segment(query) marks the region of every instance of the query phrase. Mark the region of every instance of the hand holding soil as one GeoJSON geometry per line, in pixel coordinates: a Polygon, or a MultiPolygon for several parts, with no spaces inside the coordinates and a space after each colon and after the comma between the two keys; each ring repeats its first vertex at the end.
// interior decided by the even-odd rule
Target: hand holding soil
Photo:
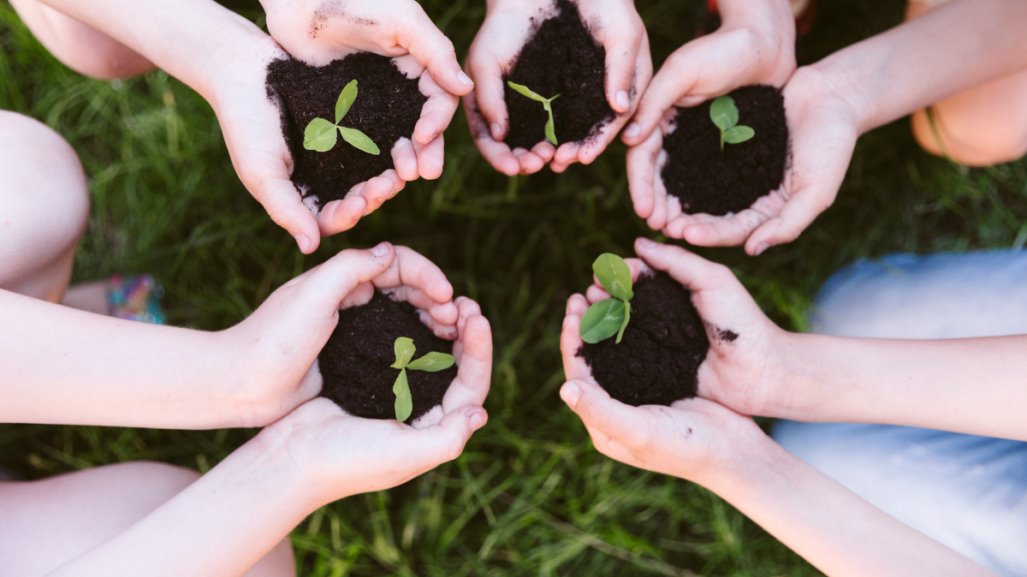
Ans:
{"type": "Polygon", "coordinates": [[[470,126],[479,150],[496,169],[508,175],[535,173],[549,163],[558,173],[574,162],[591,163],[606,147],[634,111],[638,95],[647,84],[652,72],[646,31],[632,3],[625,0],[609,0],[583,5],[567,0],[535,0],[523,4],[502,0],[490,4],[488,14],[469,52],[467,64],[477,89],[464,100],[470,126]],[[557,147],[548,142],[544,130],[546,115],[540,106],[514,91],[506,81],[517,83],[553,100],[557,147]]]}
{"type": "Polygon", "coordinates": [[[438,85],[454,96],[461,96],[470,92],[473,85],[458,63],[452,42],[437,28],[415,0],[376,0],[372,2],[344,2],[336,0],[260,0],[266,12],[268,29],[273,38],[294,57],[312,66],[324,66],[333,61],[359,51],[369,52],[390,57],[409,55],[432,75],[438,85]]]}

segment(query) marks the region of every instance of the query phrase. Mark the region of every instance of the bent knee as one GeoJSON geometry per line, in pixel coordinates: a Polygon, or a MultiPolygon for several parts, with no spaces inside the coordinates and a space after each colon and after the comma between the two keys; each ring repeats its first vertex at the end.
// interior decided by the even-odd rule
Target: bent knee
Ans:
{"type": "Polygon", "coordinates": [[[15,113],[0,111],[0,171],[6,176],[0,184],[0,264],[6,276],[16,276],[38,269],[65,255],[77,242],[86,227],[89,209],[89,196],[85,174],[75,152],[67,142],[50,128],[35,120],[15,113]]]}

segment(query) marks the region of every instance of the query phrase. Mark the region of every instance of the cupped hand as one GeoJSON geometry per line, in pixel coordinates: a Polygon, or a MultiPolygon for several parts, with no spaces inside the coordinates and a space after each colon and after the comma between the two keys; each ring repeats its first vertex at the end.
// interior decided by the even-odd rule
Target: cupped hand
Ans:
{"type": "MultiPolygon", "coordinates": [[[[346,250],[280,287],[247,319],[224,332],[232,358],[238,359],[234,375],[238,380],[242,426],[261,426],[278,419],[320,391],[323,380],[315,360],[337,325],[340,309],[365,304],[371,299],[376,288],[399,300],[407,301],[422,311],[422,319],[440,337],[452,339],[471,329],[479,339],[484,320],[473,305],[453,303],[453,288],[440,269],[424,257],[409,249],[383,243],[369,250],[346,250]]],[[[472,349],[471,358],[478,359],[483,347],[491,355],[491,340],[485,337],[483,343],[472,349]]],[[[469,371],[478,366],[472,361],[469,371]]]]}
{"type": "Polygon", "coordinates": [[[652,132],[645,141],[629,149],[627,163],[630,192],[636,213],[655,230],[697,246],[744,246],[747,253],[755,257],[773,246],[793,241],[825,210],[832,205],[843,180],[860,132],[857,109],[815,69],[808,67],[797,70],[783,90],[791,151],[790,159],[782,186],[757,200],[752,206],[739,212],[721,216],[684,213],[678,199],[666,192],[660,174],[667,160],[662,138],[673,130],[673,111],[666,114],[658,130],[652,132]]]}
{"type": "MultiPolygon", "coordinates": [[[[349,415],[328,399],[320,398],[307,402],[266,430],[278,436],[285,445],[293,463],[308,481],[316,506],[347,496],[394,487],[459,456],[471,435],[487,422],[487,414],[483,406],[490,384],[492,354],[491,331],[477,304],[461,296],[455,304],[459,312],[454,327],[456,340],[453,351],[458,366],[457,375],[444,397],[442,403],[409,425],[393,420],[366,419],[349,415]]],[[[449,327],[435,320],[436,326],[449,327]]]]}
{"type": "Polygon", "coordinates": [[[318,216],[321,233],[327,236],[353,228],[363,216],[370,214],[401,191],[407,183],[418,179],[435,180],[441,176],[444,164],[444,132],[450,123],[459,103],[459,99],[438,85],[432,74],[411,55],[393,58],[397,67],[407,78],[417,78],[420,92],[427,98],[411,138],[400,138],[391,149],[394,168],[355,186],[341,199],[326,203],[321,209],[318,216]]]}

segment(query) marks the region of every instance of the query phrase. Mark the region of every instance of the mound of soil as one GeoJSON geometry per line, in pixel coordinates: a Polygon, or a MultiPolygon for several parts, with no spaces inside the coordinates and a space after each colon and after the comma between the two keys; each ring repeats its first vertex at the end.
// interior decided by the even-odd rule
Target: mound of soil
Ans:
{"type": "Polygon", "coordinates": [[[510,128],[505,141],[511,149],[519,147],[529,149],[546,139],[544,129],[548,117],[540,104],[513,91],[505,82],[510,81],[526,86],[544,97],[560,96],[552,104],[557,142],[580,142],[594,136],[603,125],[613,119],[615,115],[607,102],[605,94],[605,49],[597,43],[586,27],[575,4],[567,0],[556,0],[557,14],[538,25],[518,56],[510,74],[504,78],[505,100],[508,110],[510,128]]]}
{"type": "Polygon", "coordinates": [[[739,124],[750,126],[755,130],[755,138],[740,144],[726,144],[723,152],[720,147],[720,132],[710,119],[710,102],[691,108],[678,108],[673,132],[663,140],[668,159],[660,174],[667,192],[679,198],[684,211],[691,214],[702,213],[716,215],[736,213],[749,207],[759,198],[779,188],[783,181],[787,162],[789,134],[785,114],[784,101],[780,91],[772,86],[756,85],[741,88],[731,93],[739,112],[739,124]]]}
{"type": "Polygon", "coordinates": [[[282,117],[282,131],[294,162],[292,180],[304,196],[316,196],[321,206],[330,201],[342,198],[352,187],[394,167],[390,149],[400,137],[410,137],[427,99],[418,88],[419,80],[407,78],[389,58],[369,53],[357,53],[322,67],[312,67],[292,58],[273,61],[269,64],[266,85],[268,97],[279,106],[282,117]],[[344,86],[353,79],[358,79],[358,97],[340,125],[361,130],[380,148],[381,154],[377,156],[365,153],[348,144],[340,137],[334,148],[323,153],[303,149],[304,131],[310,120],[319,117],[334,122],[335,104],[344,86]]]}
{"type": "MultiPolygon", "coordinates": [[[[369,304],[340,311],[338,325],[318,357],[320,370],[324,380],[321,396],[331,399],[349,413],[360,417],[382,419],[395,419],[393,385],[400,371],[389,366],[395,361],[394,342],[397,337],[405,336],[413,339],[416,348],[415,359],[431,351],[452,354],[452,342],[437,337],[419,319],[416,309],[408,303],[394,301],[377,290],[369,304]]],[[[406,371],[413,400],[413,411],[407,422],[414,420],[441,403],[444,394],[456,376],[456,365],[448,369],[434,373],[412,370],[406,371]]]]}
{"type": "Polygon", "coordinates": [[[669,405],[675,401],[696,396],[698,368],[707,356],[709,343],[702,321],[692,304],[690,291],[662,272],[649,276],[643,276],[635,283],[630,320],[619,345],[613,337],[595,344],[584,344],[577,353],[590,365],[595,380],[614,398],[629,405],[669,405]]]}

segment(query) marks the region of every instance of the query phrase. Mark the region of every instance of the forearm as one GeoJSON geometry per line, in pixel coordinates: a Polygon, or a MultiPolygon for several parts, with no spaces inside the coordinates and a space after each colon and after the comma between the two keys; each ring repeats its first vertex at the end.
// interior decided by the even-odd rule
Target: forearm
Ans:
{"type": "Polygon", "coordinates": [[[727,475],[707,486],[824,573],[836,577],[873,575],[878,577],[923,575],[944,576],[978,576],[990,574],[984,568],[888,515],[789,453],[768,438],[763,436],[735,459],[737,466],[727,475]]]}
{"type": "Polygon", "coordinates": [[[788,334],[778,354],[788,361],[775,389],[781,391],[774,416],[799,420],[883,423],[931,428],[967,433],[1027,440],[1027,424],[1022,415],[1022,408],[1027,405],[1027,336],[922,341],[844,338],[819,335],[788,334]]]}
{"type": "Polygon", "coordinates": [[[1027,37],[1023,33],[1021,23],[1027,21],[1027,3],[1020,0],[958,0],[933,10],[926,15],[846,48],[811,66],[824,74],[839,93],[844,94],[856,110],[862,133],[906,115],[955,93],[1027,67],[1027,37]]]}
{"type": "Polygon", "coordinates": [[[250,45],[253,50],[269,41],[267,37],[252,23],[210,0],[179,0],[172,2],[156,0],[41,0],[46,4],[81,22],[101,31],[137,52],[211,101],[217,79],[231,63],[246,55],[243,47],[250,45]]]}
{"type": "Polygon", "coordinates": [[[67,563],[50,575],[64,577],[92,575],[116,576],[121,575],[173,576],[210,575],[225,577],[245,574],[318,505],[304,492],[301,478],[292,466],[280,438],[265,430],[183,491],[117,536],[67,563]]]}
{"type": "Polygon", "coordinates": [[[133,322],[79,311],[0,290],[0,355],[0,422],[135,426],[179,428],[213,428],[238,425],[242,420],[236,411],[245,410],[237,375],[231,367],[233,353],[221,343],[219,334],[133,322]]]}

